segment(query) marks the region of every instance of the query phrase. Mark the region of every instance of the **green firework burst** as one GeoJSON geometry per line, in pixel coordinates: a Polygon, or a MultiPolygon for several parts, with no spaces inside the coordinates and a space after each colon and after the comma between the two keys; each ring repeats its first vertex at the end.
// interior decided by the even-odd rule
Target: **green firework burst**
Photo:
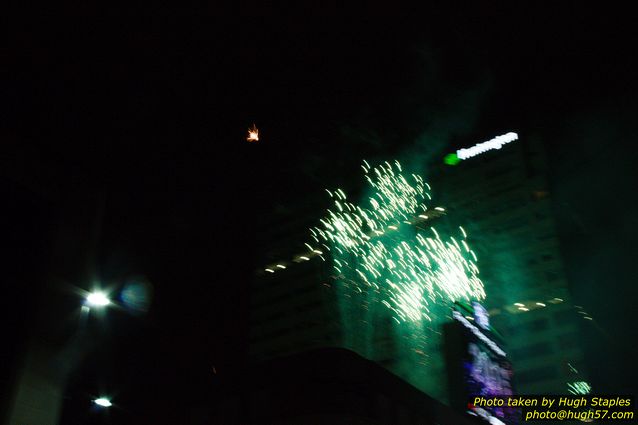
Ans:
{"type": "Polygon", "coordinates": [[[434,321],[437,310],[436,306],[460,300],[484,299],[485,293],[476,262],[476,256],[467,244],[465,231],[459,227],[459,236],[442,237],[433,226],[425,230],[415,224],[427,219],[431,213],[426,203],[431,200],[429,186],[418,174],[405,175],[399,162],[392,164],[387,162],[373,168],[364,160],[363,168],[365,177],[372,191],[367,206],[359,206],[349,202],[345,193],[340,189],[328,192],[333,199],[334,207],[328,210],[320,225],[310,230],[314,241],[330,251],[336,279],[355,296],[364,296],[366,303],[379,303],[390,309],[394,318],[398,323],[407,322],[434,321]]]}

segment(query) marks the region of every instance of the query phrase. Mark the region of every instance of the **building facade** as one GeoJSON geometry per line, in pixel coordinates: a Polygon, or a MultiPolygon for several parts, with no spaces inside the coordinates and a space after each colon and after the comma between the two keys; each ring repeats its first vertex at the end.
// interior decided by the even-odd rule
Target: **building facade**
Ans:
{"type": "MultiPolygon", "coordinates": [[[[494,328],[504,336],[507,352],[513,364],[515,391],[521,394],[555,393],[566,394],[570,383],[587,380],[583,369],[583,352],[579,345],[579,321],[586,320],[587,315],[573,306],[563,268],[547,181],[546,157],[541,143],[533,140],[520,140],[452,166],[441,163],[428,166],[425,177],[432,187],[433,205],[445,206],[446,213],[434,218],[438,225],[462,224],[468,235],[468,242],[477,255],[480,274],[487,296],[484,303],[490,312],[494,328]]],[[[349,301],[335,289],[333,272],[303,245],[308,240],[309,228],[315,226],[329,204],[328,199],[300,203],[278,214],[279,218],[266,224],[262,233],[263,266],[257,272],[253,283],[249,347],[251,360],[259,361],[320,347],[346,347],[378,363],[439,401],[448,402],[445,363],[438,324],[415,324],[429,329],[406,328],[396,325],[391,316],[362,303],[354,316],[363,323],[355,332],[347,329],[353,315],[345,317],[343,305],[349,301]],[[426,337],[406,344],[412,333],[426,337]]],[[[421,224],[426,229],[430,222],[421,224]]]]}
{"type": "Polygon", "coordinates": [[[536,394],[545,393],[564,394],[568,392],[568,384],[585,380],[583,351],[579,344],[579,326],[589,316],[572,303],[563,265],[553,211],[551,194],[548,189],[548,162],[543,144],[538,140],[522,138],[497,150],[489,151],[462,161],[454,166],[442,164],[434,169],[430,180],[435,191],[434,195],[454,214],[463,218],[472,245],[477,252],[482,279],[486,286],[487,298],[484,302],[490,310],[494,326],[504,335],[514,367],[516,388],[520,394],[536,394]]]}

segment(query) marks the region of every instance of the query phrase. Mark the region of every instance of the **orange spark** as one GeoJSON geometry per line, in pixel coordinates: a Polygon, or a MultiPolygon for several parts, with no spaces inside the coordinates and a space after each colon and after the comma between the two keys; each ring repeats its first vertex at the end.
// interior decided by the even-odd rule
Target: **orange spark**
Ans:
{"type": "Polygon", "coordinates": [[[254,123],[252,127],[248,129],[248,133],[247,140],[249,142],[255,142],[259,140],[259,131],[256,127],[254,123]]]}

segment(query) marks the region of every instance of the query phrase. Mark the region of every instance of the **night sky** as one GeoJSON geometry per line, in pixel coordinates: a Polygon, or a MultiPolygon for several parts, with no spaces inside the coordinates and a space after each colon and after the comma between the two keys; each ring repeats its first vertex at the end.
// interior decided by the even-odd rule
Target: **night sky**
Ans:
{"type": "MultiPolygon", "coordinates": [[[[481,5],[400,10],[346,10],[326,5],[293,9],[243,6],[231,13],[213,9],[180,14],[158,7],[150,18],[121,12],[87,11],[91,18],[29,15],[9,23],[10,43],[0,50],[5,63],[2,81],[2,178],[32,189],[48,199],[38,214],[16,205],[11,219],[56,235],[55,229],[76,229],[62,245],[31,232],[26,241],[50,240],[35,259],[14,263],[35,266],[47,279],[88,289],[90,283],[74,281],[92,275],[115,286],[134,276],[144,276],[154,288],[152,306],[145,316],[110,310],[104,324],[93,324],[105,341],[73,377],[68,404],[102,388],[113,393],[119,407],[118,424],[143,418],[151,423],[175,423],[186,407],[202,403],[216,391],[216,379],[241,365],[246,321],[246,292],[252,271],[259,265],[253,243],[259,230],[278,207],[301,202],[305,194],[338,184],[340,175],[350,175],[363,158],[403,158],[415,154],[425,158],[509,131],[541,137],[548,149],[551,169],[550,183],[568,277],[576,300],[596,317],[601,328],[586,333],[594,384],[608,393],[635,392],[635,324],[636,280],[633,268],[636,256],[636,131],[635,26],[626,10],[585,8],[582,2],[564,2],[561,8],[481,5]],[[259,144],[245,142],[247,128],[254,123],[262,130],[259,144]],[[79,245],[89,249],[87,264],[73,264],[79,245]],[[49,252],[53,246],[77,246],[69,251],[49,252]],[[75,225],[80,216],[93,225],[75,225]]],[[[44,289],[4,288],[24,298],[44,289]]],[[[66,307],[78,301],[68,294],[57,296],[66,307]]],[[[5,309],[7,317],[17,313],[13,304],[5,309]]]]}

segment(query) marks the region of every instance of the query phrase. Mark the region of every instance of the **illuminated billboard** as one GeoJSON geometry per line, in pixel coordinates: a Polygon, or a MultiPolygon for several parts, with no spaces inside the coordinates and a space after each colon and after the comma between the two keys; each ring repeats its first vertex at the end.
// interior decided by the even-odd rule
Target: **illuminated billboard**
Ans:
{"type": "Polygon", "coordinates": [[[518,140],[518,134],[513,132],[509,132],[482,143],[479,143],[471,147],[460,149],[453,153],[446,155],[444,159],[444,162],[449,165],[455,165],[462,160],[468,159],[488,151],[501,149],[504,145],[516,140],[518,140]]]}
{"type": "Polygon", "coordinates": [[[492,424],[519,424],[520,410],[506,406],[480,407],[471,404],[475,397],[510,396],[514,394],[512,386],[512,367],[499,337],[491,329],[486,310],[477,302],[472,308],[458,308],[453,311],[453,322],[444,326],[445,350],[451,403],[454,408],[465,411],[470,415],[477,416],[492,424]]]}

